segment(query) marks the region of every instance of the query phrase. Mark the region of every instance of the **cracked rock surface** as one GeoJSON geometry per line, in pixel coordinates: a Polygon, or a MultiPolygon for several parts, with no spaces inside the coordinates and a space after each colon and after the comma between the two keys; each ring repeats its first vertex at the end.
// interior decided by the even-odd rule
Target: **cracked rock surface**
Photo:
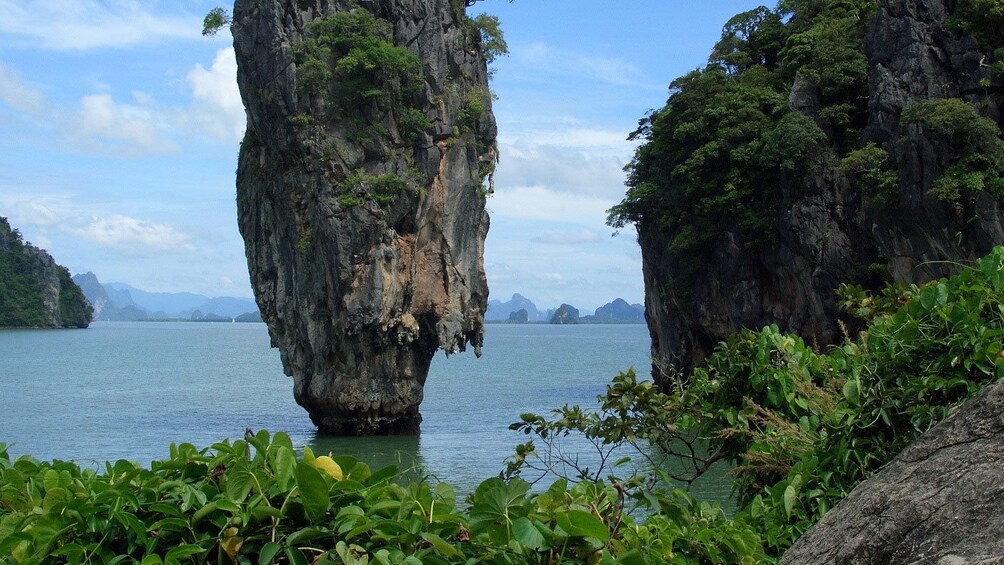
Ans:
{"type": "Polygon", "coordinates": [[[488,229],[483,181],[486,165],[493,165],[496,130],[489,97],[483,97],[480,114],[471,111],[472,96],[487,92],[487,71],[476,30],[468,26],[463,2],[448,0],[236,0],[232,28],[238,65],[238,81],[249,119],[237,170],[238,215],[256,299],[287,374],[294,378],[294,397],[323,432],[358,435],[418,431],[419,407],[430,362],[438,348],[452,354],[472,345],[480,355],[488,291],[483,266],[484,239],[488,229]],[[391,43],[416,55],[421,66],[420,78],[407,81],[385,80],[351,101],[338,98],[352,85],[340,84],[335,61],[327,61],[331,80],[321,87],[305,88],[308,67],[302,57],[313,22],[356,8],[370,12],[388,27],[391,43]],[[419,115],[428,121],[427,127],[406,126],[419,115]]]}
{"type": "Polygon", "coordinates": [[[857,486],[851,493],[802,536],[784,555],[781,563],[790,565],[832,563],[848,564],[903,563],[952,565],[1004,562],[1004,381],[999,381],[960,407],[947,419],[923,435],[900,454],[885,468],[857,486]]]}

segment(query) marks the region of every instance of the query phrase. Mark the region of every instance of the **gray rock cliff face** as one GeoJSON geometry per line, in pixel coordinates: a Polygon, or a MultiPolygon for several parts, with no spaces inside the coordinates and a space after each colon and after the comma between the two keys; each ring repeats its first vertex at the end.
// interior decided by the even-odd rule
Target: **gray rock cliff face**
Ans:
{"type": "MultiPolygon", "coordinates": [[[[943,276],[950,267],[938,262],[975,259],[1004,241],[1004,221],[998,200],[983,192],[974,206],[961,212],[929,193],[933,181],[944,172],[952,156],[940,150],[914,125],[900,124],[901,110],[917,100],[959,97],[988,107],[986,113],[1000,124],[1000,113],[986,93],[1000,89],[1000,77],[993,78],[991,88],[978,88],[979,81],[990,76],[974,40],[950,34],[946,24],[955,3],[950,0],[907,0],[882,3],[866,37],[865,51],[869,61],[870,99],[864,140],[885,148],[900,179],[898,201],[880,208],[868,202],[836,165],[840,159],[834,148],[823,148],[815,158],[814,172],[801,178],[788,178],[782,187],[784,206],[776,219],[779,235],[776,245],[753,252],[746,250],[733,231],[719,238],[706,258],[698,283],[689,296],[679,297],[666,286],[677,271],[666,244],[669,238],[657,225],[638,223],[646,291],[646,316],[653,342],[653,375],[665,383],[676,366],[686,372],[702,361],[721,340],[743,327],[757,328],[771,323],[822,346],[839,339],[838,312],[834,290],[840,284],[873,276],[907,282],[922,282],[943,276]]],[[[819,111],[819,95],[811,83],[797,75],[791,90],[788,106],[811,117],[819,111]]]]}
{"type": "Polygon", "coordinates": [[[935,564],[1004,563],[1004,484],[1001,480],[1001,469],[1004,464],[1004,381],[999,381],[963,405],[947,419],[920,437],[882,470],[861,484],[811,528],[784,554],[781,564],[815,564],[928,563],[935,564]]]}
{"type": "Polygon", "coordinates": [[[350,10],[356,4],[345,0],[236,0],[232,27],[238,63],[238,81],[248,114],[248,125],[238,164],[238,212],[256,299],[287,373],[293,377],[295,398],[322,431],[357,434],[417,431],[420,421],[419,407],[430,362],[437,348],[453,354],[471,344],[480,355],[488,290],[483,267],[483,245],[488,226],[483,178],[494,163],[495,129],[487,87],[487,71],[477,31],[468,26],[463,3],[455,0],[379,0],[357,3],[387,25],[393,45],[406,47],[421,63],[420,79],[382,79],[358,101],[341,98],[351,85],[339,75],[338,61],[323,61],[331,74],[326,83],[312,91],[303,87],[310,67],[300,58],[313,23],[350,10]],[[429,123],[409,134],[405,122],[417,112],[429,123]]]}

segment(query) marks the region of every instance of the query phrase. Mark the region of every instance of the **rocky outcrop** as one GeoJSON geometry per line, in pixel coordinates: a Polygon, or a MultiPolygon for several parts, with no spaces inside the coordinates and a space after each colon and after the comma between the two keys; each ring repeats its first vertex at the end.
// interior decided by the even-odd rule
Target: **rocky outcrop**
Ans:
{"type": "Polygon", "coordinates": [[[507,323],[514,324],[525,324],[529,322],[529,312],[525,309],[520,309],[516,311],[511,313],[507,319],[507,323]]]}
{"type": "Polygon", "coordinates": [[[510,300],[503,302],[499,300],[490,300],[488,304],[488,309],[485,314],[485,320],[507,320],[512,313],[522,309],[527,310],[529,321],[539,321],[545,319],[542,312],[540,312],[532,301],[518,293],[514,293],[510,300]]]}
{"type": "Polygon", "coordinates": [[[558,325],[577,324],[579,323],[579,310],[570,305],[566,304],[562,304],[554,313],[550,319],[549,323],[558,325]]]}
{"type": "MultiPolygon", "coordinates": [[[[637,222],[646,289],[646,316],[653,342],[653,375],[662,383],[700,363],[721,340],[743,327],[754,328],[773,323],[822,347],[840,338],[835,289],[843,281],[875,286],[885,280],[921,282],[947,275],[955,262],[978,258],[1004,242],[1004,222],[999,201],[988,192],[980,192],[973,202],[958,205],[931,194],[932,185],[958,156],[917,125],[901,123],[902,110],[918,100],[960,98],[979,106],[983,113],[1000,124],[1001,118],[991,93],[1001,91],[1001,77],[990,75],[986,57],[973,39],[950,31],[948,23],[956,2],[949,0],[905,0],[882,3],[866,34],[865,47],[868,62],[869,99],[863,140],[888,152],[887,170],[898,174],[898,191],[889,202],[878,203],[840,168],[839,136],[849,133],[828,131],[829,142],[818,150],[807,174],[785,178],[781,183],[780,212],[772,221],[778,233],[771,245],[751,250],[733,228],[716,239],[707,255],[701,257],[695,285],[681,293],[669,283],[679,275],[680,267],[668,243],[673,238],[655,220],[637,222]]],[[[797,74],[790,92],[789,107],[818,120],[821,93],[811,82],[797,74]]]]}
{"type": "Polygon", "coordinates": [[[469,23],[460,0],[376,0],[358,3],[347,0],[236,0],[232,22],[240,88],[249,120],[238,163],[238,211],[255,297],[287,374],[293,376],[295,397],[323,432],[358,434],[417,431],[420,421],[419,406],[429,365],[437,348],[452,354],[470,345],[480,354],[488,290],[482,262],[484,240],[488,227],[485,181],[495,162],[495,128],[479,32],[469,23]]]}
{"type": "Polygon", "coordinates": [[[952,564],[1004,562],[1004,486],[1001,482],[1001,469],[1004,464],[1004,381],[999,381],[960,407],[947,419],[923,435],[874,476],[858,485],[851,493],[802,536],[783,556],[782,564],[860,564],[883,563],[952,564]]]}
{"type": "Polygon", "coordinates": [[[79,287],[73,282],[67,269],[59,265],[46,251],[24,242],[19,232],[11,228],[6,218],[0,217],[0,327],[85,328],[89,326],[92,316],[92,310],[79,287]]]}
{"type": "Polygon", "coordinates": [[[640,322],[644,321],[644,307],[640,305],[632,305],[620,298],[616,298],[615,300],[596,309],[594,319],[601,322],[609,321],[628,322],[640,322]]]}

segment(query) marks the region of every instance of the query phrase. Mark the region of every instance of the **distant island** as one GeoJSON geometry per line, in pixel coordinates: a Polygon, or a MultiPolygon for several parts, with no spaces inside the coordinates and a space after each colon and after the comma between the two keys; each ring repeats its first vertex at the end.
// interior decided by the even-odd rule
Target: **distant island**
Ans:
{"type": "Polygon", "coordinates": [[[19,231],[12,228],[6,218],[0,216],[0,327],[75,328],[86,328],[92,319],[92,308],[85,299],[81,289],[73,282],[67,269],[57,264],[47,252],[24,241],[19,231]]]}
{"type": "Polygon", "coordinates": [[[73,276],[73,281],[81,288],[85,297],[94,310],[94,319],[100,321],[181,321],[204,322],[262,322],[256,303],[250,298],[220,297],[211,298],[204,295],[184,292],[174,293],[159,293],[145,291],[124,283],[101,283],[93,272],[73,276]]]}
{"type": "Polygon", "coordinates": [[[559,308],[542,311],[529,299],[516,292],[509,301],[490,300],[485,315],[486,323],[524,324],[529,323],[582,324],[606,324],[645,323],[645,310],[642,304],[631,304],[619,297],[600,307],[592,314],[581,316],[578,309],[568,304],[562,304],[559,308]]]}

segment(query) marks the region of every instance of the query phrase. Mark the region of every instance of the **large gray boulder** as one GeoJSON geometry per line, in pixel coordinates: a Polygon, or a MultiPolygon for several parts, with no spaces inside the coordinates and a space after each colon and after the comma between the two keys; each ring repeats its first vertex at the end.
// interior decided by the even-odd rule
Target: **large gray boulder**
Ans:
{"type": "Polygon", "coordinates": [[[783,555],[782,564],[826,564],[924,563],[946,565],[1004,563],[1004,381],[998,381],[959,408],[947,419],[923,435],[874,476],[863,482],[807,532],[783,555]]]}

